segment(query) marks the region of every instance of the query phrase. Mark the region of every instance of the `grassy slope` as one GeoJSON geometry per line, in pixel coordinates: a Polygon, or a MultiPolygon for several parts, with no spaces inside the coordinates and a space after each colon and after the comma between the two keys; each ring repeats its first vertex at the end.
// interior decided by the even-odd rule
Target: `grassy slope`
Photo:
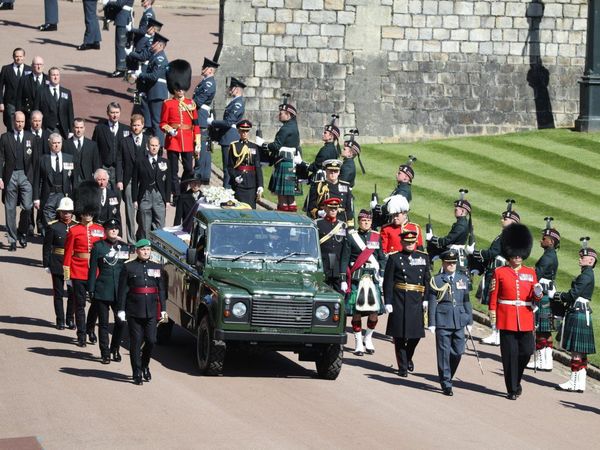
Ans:
{"type": "MultiPolygon", "coordinates": [[[[544,217],[549,215],[555,218],[554,224],[562,235],[557,282],[559,290],[566,290],[578,272],[577,255],[580,236],[592,236],[591,245],[600,250],[600,236],[597,225],[600,220],[600,179],[597,175],[597,169],[600,165],[600,134],[575,133],[568,130],[547,130],[490,137],[461,138],[406,144],[364,145],[361,157],[367,171],[366,175],[358,174],[354,191],[356,211],[368,205],[375,183],[382,199],[395,188],[395,174],[398,165],[406,160],[410,153],[416,156],[411,220],[424,225],[430,213],[436,234],[444,235],[454,221],[452,201],[458,197],[458,188],[468,188],[468,197],[473,207],[473,219],[478,248],[486,247],[500,231],[499,215],[505,208],[505,199],[511,198],[516,200],[515,208],[532,231],[536,243],[527,264],[533,266],[542,253],[537,243],[540,231],[544,226],[544,217]]],[[[303,148],[305,160],[311,161],[318,150],[317,145],[303,148]]],[[[597,347],[600,353],[600,312],[594,316],[597,347]]],[[[596,311],[600,311],[597,293],[592,301],[596,311]]],[[[600,365],[600,354],[590,357],[594,364],[600,365]]],[[[215,163],[220,164],[220,151],[214,151],[215,163]]],[[[265,172],[265,185],[270,177],[270,167],[265,172]]],[[[476,304],[481,311],[486,308],[476,304]]]]}

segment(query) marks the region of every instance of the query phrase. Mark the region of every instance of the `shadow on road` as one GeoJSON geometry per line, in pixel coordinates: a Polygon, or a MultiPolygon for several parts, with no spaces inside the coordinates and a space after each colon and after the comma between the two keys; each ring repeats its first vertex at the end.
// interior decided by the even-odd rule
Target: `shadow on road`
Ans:
{"type": "Polygon", "coordinates": [[[38,30],[38,27],[32,25],[26,24],[22,24],[24,23],[4,19],[0,19],[0,21],[3,25],[17,27],[29,29],[38,30]]]}
{"type": "Polygon", "coordinates": [[[35,40],[30,40],[29,43],[48,45],[54,45],[66,47],[71,48],[77,48],[77,45],[75,44],[64,42],[58,40],[47,38],[43,38],[37,37],[33,39],[35,40]]]}
{"type": "Polygon", "coordinates": [[[60,370],[61,373],[82,377],[88,377],[99,378],[114,381],[130,383],[131,379],[129,376],[115,372],[105,370],[93,369],[86,369],[66,367],[62,367],[60,370]]]}
{"type": "Polygon", "coordinates": [[[12,329],[0,329],[0,334],[4,334],[10,336],[22,339],[41,341],[45,342],[70,343],[74,343],[74,336],[69,337],[69,336],[54,334],[38,332],[30,332],[22,330],[12,329]]]}
{"type": "Polygon", "coordinates": [[[49,296],[53,296],[53,290],[50,288],[49,288],[28,287],[24,289],[25,291],[34,293],[40,295],[49,296]]]}
{"type": "Polygon", "coordinates": [[[109,77],[110,73],[96,68],[85,66],[78,65],[74,64],[66,64],[63,66],[65,69],[72,70],[78,72],[85,72],[109,77]]]}
{"type": "Polygon", "coordinates": [[[12,256],[0,256],[0,262],[4,262],[9,263],[16,264],[33,267],[42,267],[40,261],[37,259],[28,258],[24,257],[12,256]]]}
{"type": "Polygon", "coordinates": [[[565,407],[568,408],[575,409],[579,411],[590,412],[597,414],[600,414],[600,408],[595,407],[588,405],[584,405],[582,404],[569,401],[560,400],[560,404],[565,407]]]}
{"type": "MultiPolygon", "coordinates": [[[[478,353],[481,359],[490,359],[501,363],[501,359],[500,355],[493,353],[492,353],[485,351],[485,347],[483,345],[479,345],[477,348],[478,353]]],[[[468,349],[472,355],[472,356],[476,356],[475,355],[472,350],[473,349],[468,349]]]]}
{"type": "Polygon", "coordinates": [[[41,347],[31,347],[27,349],[30,350],[29,351],[40,355],[56,357],[67,358],[71,358],[81,360],[96,361],[100,363],[99,357],[95,357],[92,353],[77,350],[61,349],[52,349],[41,347]]]}
{"type": "Polygon", "coordinates": [[[54,323],[44,319],[35,318],[31,317],[13,316],[0,316],[0,322],[7,323],[23,325],[34,326],[49,327],[54,328],[55,324],[54,323]]]}
{"type": "Polygon", "coordinates": [[[100,95],[113,97],[114,98],[118,98],[130,101],[131,99],[131,95],[108,88],[99,86],[84,86],[88,92],[100,95]]]}
{"type": "Polygon", "coordinates": [[[407,378],[402,378],[397,376],[391,377],[384,376],[378,375],[368,375],[369,378],[378,381],[399,386],[402,386],[434,392],[441,393],[441,390],[428,384],[418,381],[414,381],[410,378],[414,375],[411,375],[407,378]]]}
{"type": "Polygon", "coordinates": [[[531,374],[524,373],[523,378],[523,380],[529,383],[535,384],[546,387],[554,388],[558,384],[543,380],[539,378],[531,372],[531,374]]]}
{"type": "Polygon", "coordinates": [[[390,365],[385,365],[368,359],[368,357],[354,357],[350,358],[344,358],[344,365],[359,367],[370,371],[390,373],[395,373],[396,369],[390,365]]]}

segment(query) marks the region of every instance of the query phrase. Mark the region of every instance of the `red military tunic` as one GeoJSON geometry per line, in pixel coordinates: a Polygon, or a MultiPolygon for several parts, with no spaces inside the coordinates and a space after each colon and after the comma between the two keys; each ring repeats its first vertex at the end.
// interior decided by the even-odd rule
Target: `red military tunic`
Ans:
{"type": "Polygon", "coordinates": [[[105,238],[104,228],[98,224],[91,222],[86,225],[78,224],[70,228],[67,234],[65,245],[65,251],[63,265],[65,279],[88,280],[88,274],[90,253],[94,243],[105,238]]]}
{"type": "Polygon", "coordinates": [[[388,224],[382,227],[380,232],[382,241],[382,251],[387,254],[393,252],[402,251],[402,246],[400,236],[401,233],[405,231],[413,231],[417,232],[417,248],[422,249],[423,247],[423,237],[421,228],[418,224],[411,222],[406,222],[405,224],[398,226],[392,224],[388,224]]]}
{"type": "Polygon", "coordinates": [[[533,310],[535,302],[539,302],[543,296],[536,297],[534,293],[534,285],[538,282],[535,270],[529,267],[521,266],[517,271],[509,266],[504,266],[495,269],[490,287],[489,311],[496,311],[496,324],[498,329],[512,331],[532,331],[534,327],[534,315],[533,310]]]}
{"type": "Polygon", "coordinates": [[[172,98],[164,101],[161,112],[160,127],[165,133],[165,143],[164,148],[170,151],[181,152],[190,152],[194,151],[196,142],[199,142],[200,129],[198,125],[198,115],[196,105],[194,101],[190,99],[184,98],[181,101],[175,98],[172,98]],[[176,128],[177,132],[176,136],[170,136],[169,131],[176,128]]]}

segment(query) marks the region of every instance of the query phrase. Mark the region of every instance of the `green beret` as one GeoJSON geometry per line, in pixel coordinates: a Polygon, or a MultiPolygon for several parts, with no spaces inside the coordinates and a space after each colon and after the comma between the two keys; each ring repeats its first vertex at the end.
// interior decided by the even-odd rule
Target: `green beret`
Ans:
{"type": "Polygon", "coordinates": [[[151,242],[147,239],[139,239],[135,244],[136,249],[147,247],[151,246],[151,242]]]}

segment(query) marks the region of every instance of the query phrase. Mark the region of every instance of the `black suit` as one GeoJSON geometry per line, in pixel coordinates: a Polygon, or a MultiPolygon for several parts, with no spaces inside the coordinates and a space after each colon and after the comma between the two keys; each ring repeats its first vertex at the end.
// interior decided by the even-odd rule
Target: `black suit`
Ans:
{"type": "Polygon", "coordinates": [[[52,166],[52,155],[43,155],[40,161],[38,173],[33,189],[33,194],[34,200],[40,200],[41,206],[44,216],[44,227],[56,217],[56,209],[61,199],[65,196],[72,197],[73,192],[74,166],[73,156],[61,151],[62,155],[62,166],[60,175],[55,179],[56,172],[52,166]]]}
{"type": "Polygon", "coordinates": [[[39,158],[41,159],[42,155],[50,154],[49,142],[49,138],[51,133],[49,130],[41,129],[41,136],[40,136],[29,129],[35,137],[38,143],[39,149],[39,158]]]}
{"type": "Polygon", "coordinates": [[[107,221],[113,219],[117,219],[121,223],[120,216],[120,200],[117,194],[113,189],[107,188],[106,193],[106,197],[104,205],[100,205],[100,212],[98,216],[95,220],[98,223],[102,225],[107,221]]]}
{"type": "Polygon", "coordinates": [[[26,76],[21,77],[18,87],[16,98],[16,110],[21,111],[26,115],[26,128],[30,128],[30,113],[34,110],[36,100],[43,88],[46,86],[47,78],[45,74],[40,75],[42,79],[40,84],[37,83],[33,73],[31,73],[26,76]]]}
{"type": "Polygon", "coordinates": [[[75,163],[75,167],[74,186],[77,187],[82,181],[94,179],[94,173],[101,165],[97,144],[92,140],[87,138],[83,138],[83,143],[79,151],[75,143],[75,138],[64,141],[63,149],[65,153],[72,155],[75,163]]]}
{"type": "MultiPolygon", "coordinates": [[[[193,208],[197,200],[194,196],[192,190],[181,193],[177,198],[176,210],[174,222],[174,226],[180,225],[190,212],[193,208]]],[[[199,193],[199,197],[203,194],[199,193]]]]}
{"type": "Polygon", "coordinates": [[[65,140],[72,129],[71,128],[74,118],[74,113],[72,95],[70,90],[60,86],[59,89],[59,98],[58,103],[53,93],[53,89],[49,84],[47,87],[42,89],[35,103],[35,109],[39,109],[43,115],[43,128],[50,130],[57,130],[65,140]]]}
{"type": "Polygon", "coordinates": [[[31,67],[23,64],[20,69],[22,72],[20,78],[16,75],[13,62],[2,67],[0,71],[0,103],[4,104],[3,120],[8,132],[13,130],[12,117],[16,109],[19,80],[30,72],[31,72],[31,67]]]}
{"type": "Polygon", "coordinates": [[[130,135],[131,131],[129,127],[119,122],[116,134],[113,134],[108,123],[108,119],[97,124],[93,133],[92,139],[97,143],[100,154],[101,163],[103,168],[109,172],[109,177],[112,188],[116,188],[116,170],[118,150],[118,146],[120,141],[130,135]]]}

